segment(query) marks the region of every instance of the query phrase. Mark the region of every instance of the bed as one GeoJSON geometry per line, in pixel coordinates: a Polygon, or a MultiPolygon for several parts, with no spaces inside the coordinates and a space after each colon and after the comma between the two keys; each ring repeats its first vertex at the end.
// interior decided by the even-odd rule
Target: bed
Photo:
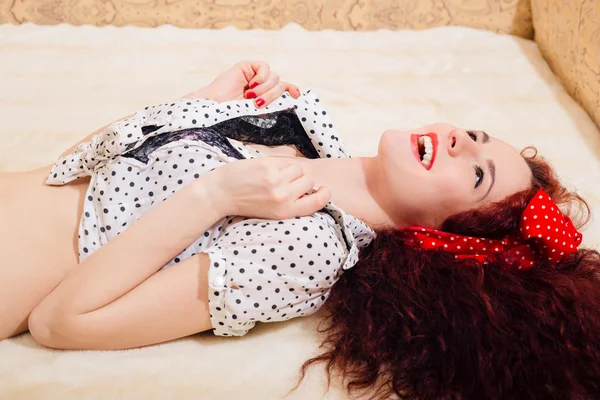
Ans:
{"type": "MultiPolygon", "coordinates": [[[[15,1],[10,14],[0,13],[8,24],[0,25],[0,171],[23,171],[52,163],[63,151],[95,129],[147,105],[175,99],[210,82],[218,74],[244,58],[265,60],[284,77],[304,90],[315,89],[328,108],[348,148],[353,156],[374,155],[380,133],[389,128],[406,129],[440,121],[487,131],[519,148],[533,143],[550,160],[570,187],[578,189],[596,213],[600,210],[600,148],[597,79],[600,33],[578,28],[591,40],[581,65],[566,67],[564,57],[550,42],[556,39],[578,56],[581,48],[564,33],[547,31],[553,12],[565,16],[555,1],[533,1],[528,8],[530,28],[513,28],[514,18],[504,27],[472,23],[449,12],[450,20],[417,21],[405,15],[406,25],[380,23],[381,29],[365,16],[362,29],[310,25],[313,2],[308,5],[306,21],[285,21],[278,26],[246,26],[242,23],[190,27],[170,21],[162,22],[119,23],[118,12],[112,22],[80,20],[78,26],[67,18],[48,21],[27,10],[28,3],[15,1]]],[[[259,325],[243,338],[221,338],[208,333],[145,348],[122,351],[55,351],[39,346],[28,333],[0,342],[0,399],[282,399],[344,399],[348,398],[338,379],[327,393],[323,367],[312,368],[303,384],[292,393],[301,364],[310,356],[318,353],[319,337],[316,330],[321,314],[286,322],[259,325]]],[[[584,244],[595,249],[600,242],[600,222],[593,220],[584,232],[584,244]]],[[[591,6],[591,17],[600,22],[600,2],[582,2],[581,7],[591,6]]],[[[456,1],[431,1],[436,4],[460,3],[456,1]]],[[[523,7],[522,2],[513,2],[514,7],[523,7]]],[[[104,5],[118,2],[97,2],[104,5]]]]}

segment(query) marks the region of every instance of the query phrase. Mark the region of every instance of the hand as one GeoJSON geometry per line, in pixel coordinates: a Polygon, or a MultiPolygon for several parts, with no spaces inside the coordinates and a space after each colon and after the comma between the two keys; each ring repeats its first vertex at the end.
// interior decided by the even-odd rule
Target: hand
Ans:
{"type": "Polygon", "coordinates": [[[191,93],[186,96],[190,98],[207,97],[215,101],[220,102],[255,98],[255,105],[259,108],[269,104],[279,97],[286,91],[294,98],[300,97],[300,91],[295,85],[282,81],[277,73],[271,70],[269,65],[265,62],[255,61],[241,61],[236,64],[230,69],[220,75],[208,86],[196,92],[191,93]]]}
{"type": "Polygon", "coordinates": [[[241,160],[230,163],[217,168],[205,175],[194,183],[202,185],[202,190],[208,191],[217,215],[225,216],[232,215],[280,220],[300,216],[309,215],[323,208],[331,198],[331,192],[324,185],[312,194],[305,194],[311,191],[314,185],[314,180],[305,174],[300,163],[291,158],[283,157],[270,157],[241,160]]]}

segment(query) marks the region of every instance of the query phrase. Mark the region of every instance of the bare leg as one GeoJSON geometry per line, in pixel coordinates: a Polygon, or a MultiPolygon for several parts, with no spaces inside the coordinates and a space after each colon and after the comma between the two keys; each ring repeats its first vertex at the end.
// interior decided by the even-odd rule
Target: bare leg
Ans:
{"type": "Polygon", "coordinates": [[[44,186],[43,182],[48,172],[47,168],[23,173],[0,173],[0,276],[0,340],[25,332],[28,328],[27,321],[30,313],[59,283],[70,269],[75,267],[77,262],[76,249],[78,220],[81,213],[80,201],[88,182],[81,180],[78,184],[59,187],[44,186]]]}
{"type": "Polygon", "coordinates": [[[21,265],[15,268],[0,268],[0,280],[2,289],[0,293],[0,340],[15,336],[28,330],[28,317],[31,312],[58,284],[66,274],[68,270],[52,269],[46,268],[43,275],[39,276],[40,269],[33,266],[21,265]],[[33,279],[31,277],[37,274],[39,275],[33,279]]]}

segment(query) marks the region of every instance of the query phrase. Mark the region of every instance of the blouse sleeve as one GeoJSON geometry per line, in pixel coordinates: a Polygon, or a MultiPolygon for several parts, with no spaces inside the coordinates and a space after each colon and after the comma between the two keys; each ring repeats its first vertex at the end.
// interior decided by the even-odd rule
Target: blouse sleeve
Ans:
{"type": "Polygon", "coordinates": [[[258,321],[264,322],[283,321],[294,317],[310,315],[318,310],[329,295],[330,289],[343,272],[342,268],[348,255],[348,248],[333,218],[324,213],[316,213],[311,216],[295,218],[282,221],[271,221],[237,218],[237,222],[230,220],[225,231],[214,245],[205,251],[212,258],[209,273],[209,305],[215,334],[226,336],[242,336],[258,321]]]}

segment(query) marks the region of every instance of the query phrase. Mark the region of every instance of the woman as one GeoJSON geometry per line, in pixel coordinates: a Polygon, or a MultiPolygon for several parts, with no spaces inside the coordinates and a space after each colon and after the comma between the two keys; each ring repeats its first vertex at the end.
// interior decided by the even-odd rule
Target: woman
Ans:
{"type": "MultiPolygon", "coordinates": [[[[565,225],[565,248],[550,246],[519,234],[527,208],[567,205],[579,200],[558,184],[547,164],[535,156],[526,158],[506,144],[479,131],[465,131],[443,123],[408,132],[384,131],[375,157],[349,158],[317,96],[281,82],[265,63],[242,62],[215,80],[211,85],[180,100],[148,108],[103,129],[66,152],[54,165],[33,172],[3,175],[6,217],[10,222],[5,231],[10,267],[2,269],[3,338],[29,329],[36,340],[49,347],[69,349],[122,349],[157,343],[211,329],[218,336],[244,335],[257,322],[280,321],[313,313],[331,297],[326,353],[318,359],[344,372],[352,389],[382,384],[382,391],[420,398],[479,398],[518,397],[519,393],[561,398],[598,396],[600,316],[595,307],[599,298],[597,253],[577,249],[582,237],[563,215],[546,215],[565,225]],[[462,239],[472,251],[453,243],[462,239]],[[495,249],[481,247],[484,239],[495,249]]],[[[564,237],[552,232],[547,241],[564,237]]]]}

